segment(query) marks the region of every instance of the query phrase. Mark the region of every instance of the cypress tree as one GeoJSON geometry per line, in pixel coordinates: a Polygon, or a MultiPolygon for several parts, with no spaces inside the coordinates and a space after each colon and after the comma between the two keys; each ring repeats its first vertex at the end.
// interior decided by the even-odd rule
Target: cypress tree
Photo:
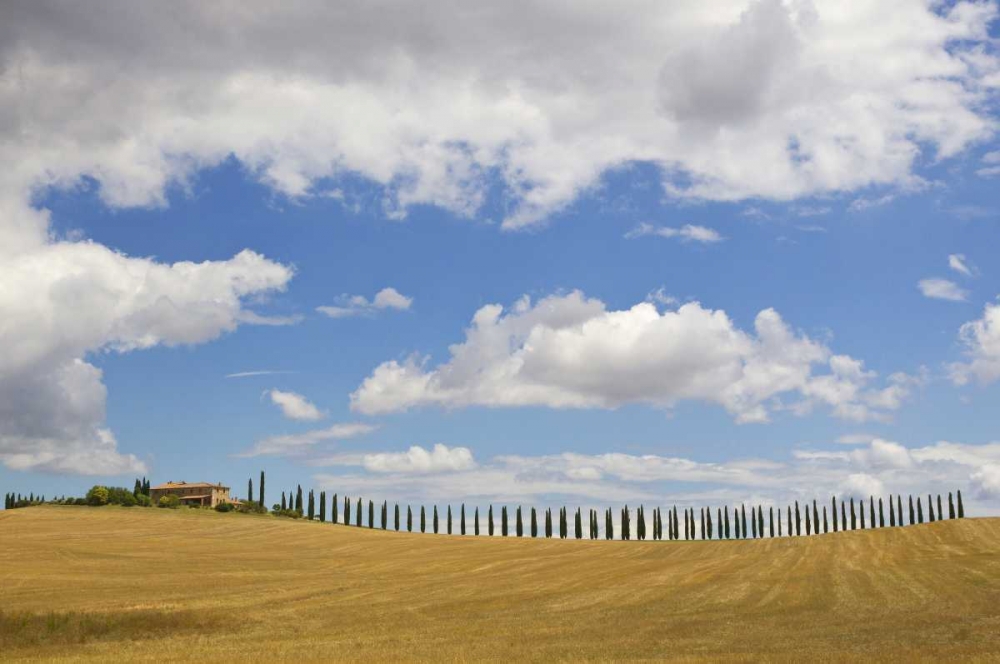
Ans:
{"type": "Polygon", "coordinates": [[[957,515],[959,519],[964,518],[965,516],[964,508],[963,504],[961,491],[957,489],[957,515]]]}
{"type": "Polygon", "coordinates": [[[332,523],[337,524],[339,520],[338,509],[338,495],[335,493],[332,500],[331,507],[332,507],[331,518],[332,523]]]}
{"type": "Polygon", "coordinates": [[[676,505],[673,508],[673,515],[674,535],[674,539],[677,540],[680,538],[679,534],[678,515],[676,505]]]}
{"type": "Polygon", "coordinates": [[[955,510],[952,492],[948,492],[948,504],[949,508],[948,513],[949,514],[948,519],[955,519],[955,510]]]}
{"type": "Polygon", "coordinates": [[[724,515],[724,535],[725,539],[730,539],[730,521],[728,505],[727,507],[726,505],[724,515]]]}
{"type": "Polygon", "coordinates": [[[502,509],[501,524],[501,533],[503,537],[508,537],[508,528],[507,507],[503,505],[502,509]]]}
{"type": "Polygon", "coordinates": [[[532,506],[531,511],[530,533],[532,538],[536,538],[538,534],[537,519],[536,508],[532,506]]]}
{"type": "Polygon", "coordinates": [[[684,540],[689,540],[689,524],[687,516],[687,511],[685,508],[684,513],[684,540]]]}
{"type": "Polygon", "coordinates": [[[918,523],[921,524],[925,521],[924,520],[922,505],[919,495],[916,502],[917,506],[918,523]]]}
{"type": "Polygon", "coordinates": [[[579,540],[582,539],[583,534],[582,531],[582,517],[581,512],[579,507],[577,508],[575,519],[575,539],[579,540]]]}
{"type": "Polygon", "coordinates": [[[400,529],[400,509],[398,503],[394,503],[394,529],[397,533],[400,529]]]}
{"type": "Polygon", "coordinates": [[[850,502],[850,529],[855,531],[856,527],[856,519],[855,506],[853,497],[851,497],[850,502]]]}
{"type": "Polygon", "coordinates": [[[878,505],[879,505],[878,511],[879,517],[879,528],[884,528],[885,526],[884,512],[883,505],[883,501],[881,497],[880,497],[878,505]]]}
{"type": "Polygon", "coordinates": [[[568,520],[566,511],[566,507],[562,507],[559,512],[560,518],[560,539],[566,539],[568,536],[568,520]]]}
{"type": "Polygon", "coordinates": [[[674,535],[672,514],[669,508],[668,510],[668,540],[674,540],[674,535]]]}
{"type": "Polygon", "coordinates": [[[319,512],[319,518],[320,522],[326,522],[326,497],[325,492],[321,491],[320,493],[319,512]]]}
{"type": "Polygon", "coordinates": [[[407,532],[412,532],[413,521],[412,514],[412,509],[408,504],[407,509],[407,532]]]}
{"type": "Polygon", "coordinates": [[[447,510],[447,534],[452,536],[452,513],[450,505],[448,505],[447,510]]]}
{"type": "Polygon", "coordinates": [[[370,498],[368,508],[368,526],[370,529],[374,528],[374,507],[373,502],[370,498]]]}
{"type": "Polygon", "coordinates": [[[836,501],[835,496],[831,498],[831,511],[833,530],[835,533],[838,532],[838,525],[837,514],[836,501]]]}
{"type": "Polygon", "coordinates": [[[721,507],[717,509],[717,524],[718,522],[717,537],[719,539],[723,539],[724,535],[723,528],[722,511],[721,507]]]}
{"type": "MultiPolygon", "coordinates": [[[[247,493],[248,499],[247,497],[248,502],[253,502],[253,491],[252,478],[248,478],[248,488],[247,493]]],[[[138,484],[138,480],[136,480],[137,486],[138,484]]]]}
{"type": "Polygon", "coordinates": [[[307,514],[309,520],[313,520],[315,515],[315,502],[314,491],[310,489],[308,496],[308,503],[307,514]]]}
{"type": "Polygon", "coordinates": [[[476,507],[474,511],[474,536],[479,536],[480,533],[479,526],[478,507],[476,507]]]}
{"type": "Polygon", "coordinates": [[[491,538],[494,534],[494,529],[493,514],[492,505],[490,505],[488,511],[488,534],[491,538]]]}
{"type": "Polygon", "coordinates": [[[356,527],[362,527],[363,523],[363,500],[359,497],[356,504],[356,516],[355,523],[356,527]]]}
{"type": "Polygon", "coordinates": [[[902,507],[901,498],[899,494],[897,494],[897,514],[899,515],[900,525],[902,525],[902,513],[903,515],[902,507]]]}
{"type": "Polygon", "coordinates": [[[421,504],[420,515],[420,532],[425,534],[426,530],[426,520],[425,507],[421,504]]]}
{"type": "Polygon", "coordinates": [[[823,534],[827,534],[828,532],[827,510],[824,504],[823,513],[823,534]]]}
{"type": "Polygon", "coordinates": [[[793,524],[792,517],[791,507],[790,504],[787,508],[787,519],[786,523],[789,537],[794,536],[793,524]]]}
{"type": "Polygon", "coordinates": [[[518,506],[516,510],[516,521],[515,528],[516,536],[520,538],[523,536],[523,527],[521,506],[518,506]]]}
{"type": "Polygon", "coordinates": [[[713,523],[711,515],[711,509],[706,507],[706,525],[708,530],[707,534],[710,541],[713,536],[713,523]]]}
{"type": "Polygon", "coordinates": [[[816,501],[814,498],[813,503],[813,528],[814,534],[819,534],[819,514],[816,501]]]}
{"type": "MultiPolygon", "coordinates": [[[[889,517],[890,521],[890,527],[896,527],[895,509],[891,494],[890,494],[888,502],[889,503],[890,511],[889,517]]],[[[902,515],[900,515],[900,521],[902,521],[902,515]]]]}
{"type": "Polygon", "coordinates": [[[754,505],[751,508],[751,530],[752,538],[755,539],[757,538],[757,520],[754,505]]]}
{"type": "Polygon", "coordinates": [[[439,531],[438,510],[436,504],[433,508],[433,533],[438,535],[439,531]]]}
{"type": "MultiPolygon", "coordinates": [[[[142,493],[142,485],[137,477],[135,480],[133,491],[133,496],[136,497],[142,493]]],[[[7,497],[5,494],[5,506],[7,502],[7,497]]]]}
{"type": "MultiPolygon", "coordinates": [[[[916,524],[914,509],[913,498],[911,494],[909,497],[909,521],[910,525],[916,524]]],[[[901,523],[902,526],[902,519],[900,519],[901,523]]]]}
{"type": "Polygon", "coordinates": [[[388,512],[387,501],[384,500],[381,512],[381,525],[383,530],[387,530],[388,526],[388,512]]]}
{"type": "Polygon", "coordinates": [[[546,538],[552,538],[552,527],[551,512],[551,508],[547,508],[545,515],[545,531],[544,533],[546,538]]]}
{"type": "Polygon", "coordinates": [[[846,513],[846,503],[842,500],[840,505],[841,507],[841,520],[842,530],[848,530],[848,525],[846,513]]]}
{"type": "Polygon", "coordinates": [[[934,504],[933,503],[932,496],[928,493],[928,508],[929,522],[933,523],[936,519],[935,518],[934,504]]]}
{"type": "Polygon", "coordinates": [[[769,506],[769,535],[771,538],[775,538],[774,517],[774,510],[773,506],[769,506]]]}
{"type": "Polygon", "coordinates": [[[260,478],[258,490],[258,500],[259,506],[264,507],[265,505],[265,472],[262,470],[260,474],[260,478]]]}
{"type": "Polygon", "coordinates": [[[746,517],[745,506],[741,504],[741,509],[742,523],[741,530],[742,536],[745,540],[747,537],[747,521],[746,517]]]}
{"type": "Polygon", "coordinates": [[[811,535],[811,526],[810,511],[807,506],[805,510],[805,527],[807,536],[811,535]]]}
{"type": "Polygon", "coordinates": [[[606,538],[610,540],[614,540],[614,529],[611,509],[609,508],[607,511],[607,519],[606,538]]]}
{"type": "Polygon", "coordinates": [[[937,520],[943,520],[944,514],[942,507],[942,501],[941,496],[939,493],[937,496],[937,520]]]}
{"type": "Polygon", "coordinates": [[[286,493],[282,492],[281,497],[281,508],[283,511],[287,509],[285,494],[286,493]]]}
{"type": "Polygon", "coordinates": [[[757,507],[757,515],[758,523],[757,528],[758,536],[763,539],[764,535],[764,524],[763,517],[762,508],[759,504],[757,507]]]}
{"type": "Polygon", "coordinates": [[[870,495],[869,510],[871,528],[875,528],[876,524],[874,502],[873,496],[870,495]]]}
{"type": "Polygon", "coordinates": [[[296,495],[296,501],[295,508],[301,515],[303,511],[303,501],[301,485],[298,485],[296,495]]]}
{"type": "Polygon", "coordinates": [[[800,511],[798,501],[795,501],[795,524],[796,526],[795,533],[797,536],[801,536],[801,522],[800,511]]]}
{"type": "Polygon", "coordinates": [[[865,511],[864,507],[863,500],[859,499],[859,513],[860,529],[865,529],[865,511]]]}
{"type": "Polygon", "coordinates": [[[460,521],[460,533],[462,536],[466,536],[466,519],[464,503],[461,504],[460,521]]]}
{"type": "Polygon", "coordinates": [[[350,499],[345,495],[344,504],[344,513],[345,525],[350,525],[351,511],[351,506],[350,499]]]}

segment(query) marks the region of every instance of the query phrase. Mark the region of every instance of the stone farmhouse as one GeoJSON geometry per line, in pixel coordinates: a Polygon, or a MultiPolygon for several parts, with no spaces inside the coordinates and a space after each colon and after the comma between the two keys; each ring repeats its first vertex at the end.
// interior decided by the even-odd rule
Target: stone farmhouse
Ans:
{"type": "Polygon", "coordinates": [[[179,482],[168,482],[150,488],[150,497],[154,506],[162,496],[173,495],[177,496],[181,504],[206,506],[213,508],[222,503],[239,503],[240,501],[229,496],[230,487],[220,484],[214,484],[202,482],[188,483],[183,481],[179,482]]]}

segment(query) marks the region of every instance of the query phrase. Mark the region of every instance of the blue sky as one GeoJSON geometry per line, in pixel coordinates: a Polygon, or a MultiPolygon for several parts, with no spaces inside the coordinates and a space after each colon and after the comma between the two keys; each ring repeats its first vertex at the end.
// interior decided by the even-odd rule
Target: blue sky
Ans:
{"type": "MultiPolygon", "coordinates": [[[[392,500],[603,505],[622,501],[703,505],[748,499],[770,504],[820,495],[962,490],[979,512],[1000,512],[1000,445],[993,413],[1000,397],[998,182],[996,4],[960,5],[934,15],[919,3],[899,2],[894,11],[910,19],[927,59],[858,78],[874,62],[908,54],[906,40],[886,29],[857,63],[827,4],[817,3],[815,21],[791,6],[762,1],[669,17],[663,33],[630,40],[631,23],[601,37],[623,50],[621,69],[562,60],[573,44],[547,43],[465,16],[469,29],[523,54],[502,65],[451,35],[438,50],[374,25],[373,40],[394,40],[409,66],[360,52],[344,65],[324,65],[327,45],[307,27],[340,20],[299,8],[287,17],[305,32],[300,44],[216,45],[217,64],[163,61],[187,39],[168,31],[148,44],[108,41],[91,19],[66,43],[71,16],[20,16],[4,62],[20,63],[28,84],[3,89],[18,111],[4,131],[18,132],[6,157],[21,164],[2,180],[0,314],[5,310],[10,361],[0,365],[0,394],[11,395],[0,436],[0,485],[21,493],[79,494],[96,481],[130,486],[133,478],[224,481],[243,494],[247,477],[267,469],[270,502],[293,484],[392,500]],[[669,37],[671,23],[703,33],[714,49],[693,45],[670,57],[646,49],[669,37]],[[775,312],[783,340],[767,345],[754,321],[768,309],[775,312]],[[743,48],[749,71],[730,71],[731,49],[743,48]],[[495,316],[467,339],[476,312],[495,316]],[[787,92],[808,82],[816,86],[808,100],[787,92]],[[211,264],[212,275],[177,266],[186,262],[211,264]],[[392,306],[375,306],[377,293],[392,288],[392,306]],[[617,111],[629,97],[651,110],[617,111]],[[465,342],[467,359],[453,361],[451,346],[465,342]],[[318,307],[343,307],[352,315],[330,317],[318,307]],[[72,70],[78,84],[49,83],[72,70]],[[531,64],[547,48],[552,64],[531,64]]],[[[141,35],[157,22],[151,11],[107,16],[141,35]]],[[[872,5],[846,3],[846,23],[887,19],[872,5]]],[[[262,19],[248,8],[232,29],[256,35],[262,19]]],[[[196,7],[183,8],[210,34],[222,27],[196,7]]],[[[582,40],[595,17],[565,16],[576,27],[582,40]]]]}

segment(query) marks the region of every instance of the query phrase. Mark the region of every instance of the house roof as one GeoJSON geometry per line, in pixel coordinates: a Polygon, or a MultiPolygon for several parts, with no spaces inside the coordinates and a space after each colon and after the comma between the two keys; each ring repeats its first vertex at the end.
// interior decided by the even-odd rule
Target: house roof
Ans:
{"type": "Polygon", "coordinates": [[[201,500],[211,498],[211,494],[206,494],[204,495],[191,495],[183,496],[179,497],[180,501],[197,500],[201,500]]]}
{"type": "Polygon", "coordinates": [[[201,482],[189,483],[181,481],[182,482],[174,482],[168,481],[166,483],[151,487],[151,490],[164,490],[186,488],[208,488],[229,489],[230,487],[221,484],[216,484],[201,482]]]}

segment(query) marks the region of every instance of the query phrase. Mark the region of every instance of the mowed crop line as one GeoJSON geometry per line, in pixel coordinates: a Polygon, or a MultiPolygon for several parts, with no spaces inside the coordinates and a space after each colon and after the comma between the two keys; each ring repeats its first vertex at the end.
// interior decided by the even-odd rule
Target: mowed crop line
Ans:
{"type": "Polygon", "coordinates": [[[460,659],[533,658],[588,659],[679,656],[710,659],[751,656],[785,658],[853,656],[907,659],[916,655],[960,659],[992,656],[1000,647],[1000,519],[964,519],[922,525],[793,538],[728,541],[604,541],[429,535],[204,511],[49,506],[0,512],[1,609],[40,616],[53,611],[98,616],[151,615],[84,638],[82,643],[60,643],[57,634],[38,639],[0,633],[4,656],[183,659],[199,656],[316,659],[460,659]],[[150,631],[157,620],[176,621],[177,630],[150,631]]]}

